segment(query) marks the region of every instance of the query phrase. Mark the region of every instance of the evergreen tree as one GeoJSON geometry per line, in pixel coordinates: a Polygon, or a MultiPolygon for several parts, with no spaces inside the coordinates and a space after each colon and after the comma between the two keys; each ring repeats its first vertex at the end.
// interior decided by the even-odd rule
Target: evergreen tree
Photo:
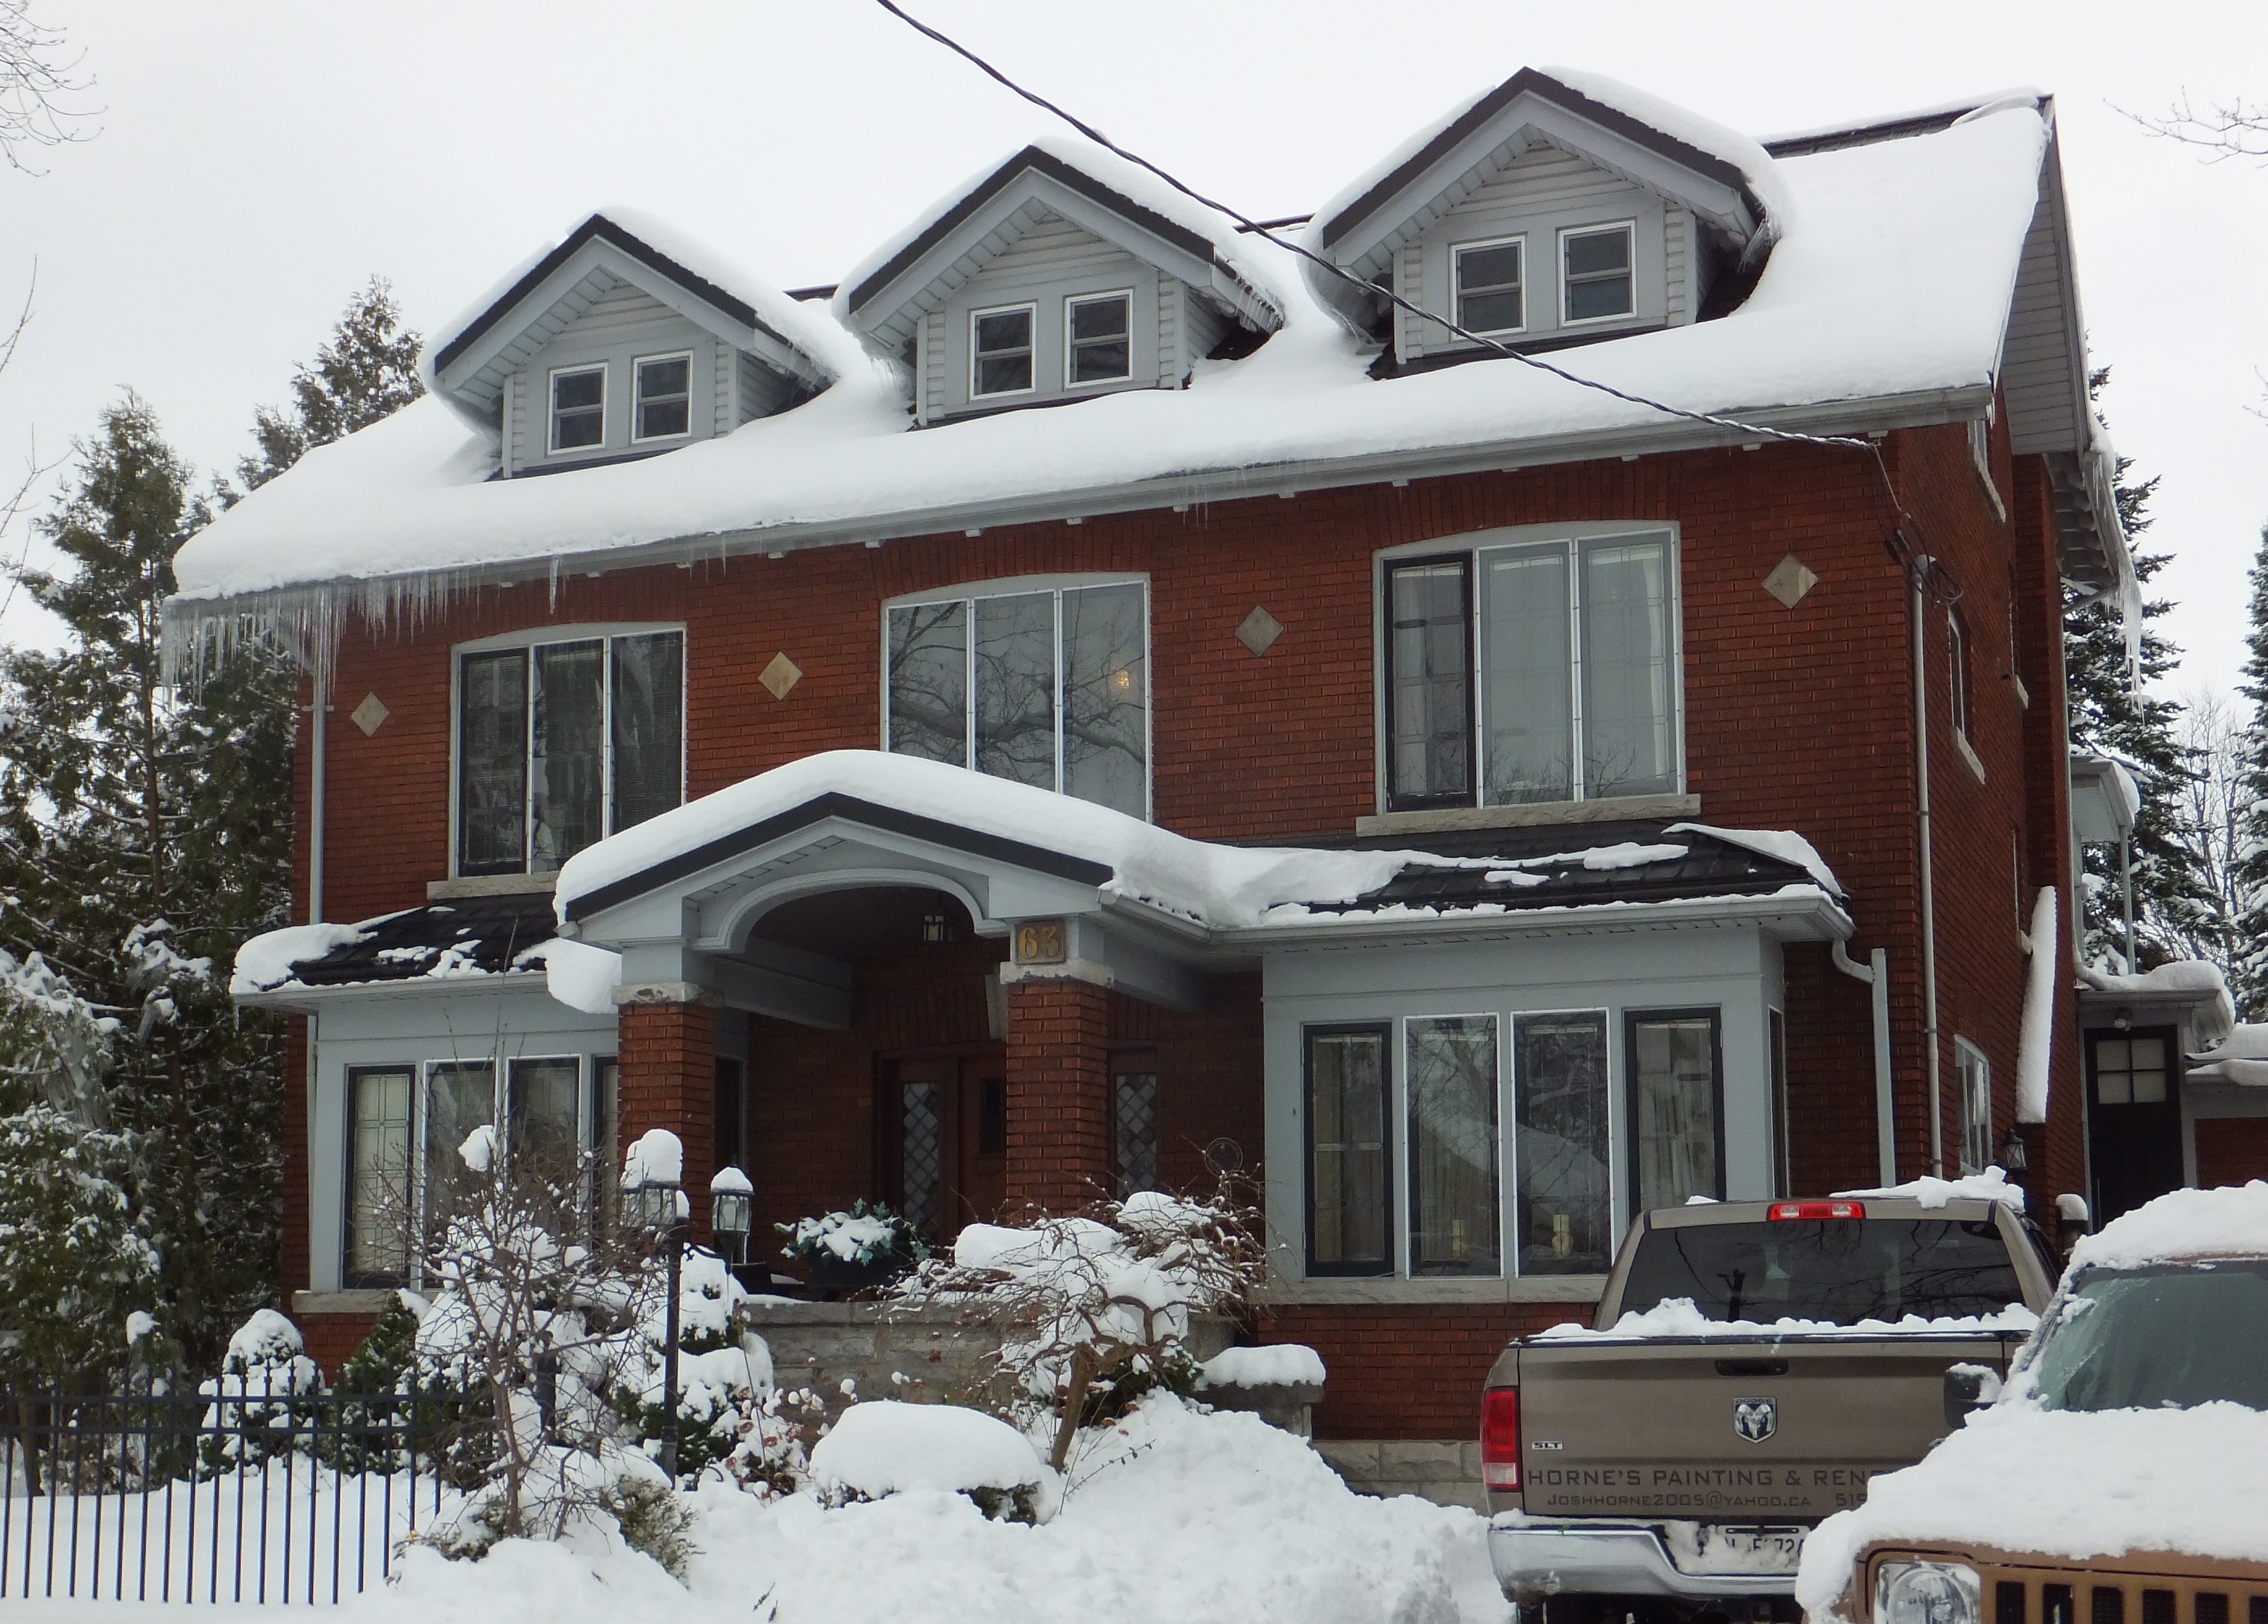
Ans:
{"type": "MultiPolygon", "coordinates": [[[[2133,569],[2144,592],[2139,658],[2132,658],[2121,604],[2109,595],[2091,596],[2066,584],[2064,593],[2064,631],[2070,732],[2073,747],[2117,758],[2133,775],[2143,799],[2133,837],[2133,885],[2139,967],[2146,968],[2177,956],[2175,942],[2194,936],[2206,926],[2198,900],[2206,887],[2180,831],[2180,794],[2188,769],[2179,733],[2180,705],[2147,690],[2176,669],[2181,651],[2154,624],[2174,607],[2170,599],[2149,598],[2146,589],[2170,555],[2134,547],[2133,569]]],[[[2083,898],[2086,958],[2098,961],[2110,952],[2124,953],[2118,854],[2113,847],[2084,848],[2083,898]]],[[[2131,459],[2120,458],[2115,481],[2116,502],[2131,545],[2154,522],[2147,509],[2159,478],[2133,479],[2131,459]]],[[[2090,378],[2090,393],[2098,395],[2110,376],[2105,367],[2090,378]]]]}
{"type": "Polygon", "coordinates": [[[274,1295],[284,1054],[280,1022],[232,1008],[225,973],[246,935],[284,922],[287,908],[293,686],[288,666],[274,658],[231,658],[193,693],[168,683],[160,652],[161,603],[173,590],[173,555],[210,515],[147,407],[131,396],[104,412],[97,435],[79,445],[76,487],[40,526],[67,568],[19,572],[24,583],[68,633],[61,650],[11,650],[0,664],[11,722],[0,756],[0,878],[11,900],[0,919],[0,945],[20,965],[38,964],[107,1026],[98,1103],[80,1117],[107,1119],[135,1143],[139,1206],[160,1259],[164,1313],[193,1363],[210,1368],[234,1325],[274,1295]]]}
{"type": "Polygon", "coordinates": [[[2241,730],[2234,799],[2237,802],[2236,876],[2248,904],[2238,921],[2236,968],[2233,989],[2244,1018],[2268,1022],[2268,527],[2264,527],[2259,548],[2250,573],[2250,628],[2239,694],[2250,706],[2250,727],[2241,730]]]}
{"type": "MultiPolygon", "coordinates": [[[[364,289],[351,298],[329,341],[319,349],[314,365],[297,364],[291,382],[293,402],[289,408],[257,408],[254,431],[259,454],[239,459],[237,473],[247,493],[283,473],[310,449],[335,441],[387,417],[425,393],[416,369],[422,335],[400,327],[400,314],[388,283],[374,276],[364,289]]],[[[225,484],[217,494],[225,507],[239,497],[225,484]]]]}

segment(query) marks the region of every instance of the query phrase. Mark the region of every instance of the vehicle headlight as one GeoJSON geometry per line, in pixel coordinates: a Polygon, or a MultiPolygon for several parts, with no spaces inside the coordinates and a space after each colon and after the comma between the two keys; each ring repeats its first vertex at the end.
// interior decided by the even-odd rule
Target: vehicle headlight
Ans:
{"type": "Polygon", "coordinates": [[[1962,1563],[1901,1560],[1883,1562],[1876,1569],[1873,1624],[1981,1624],[1981,1584],[1976,1570],[1962,1563]]]}

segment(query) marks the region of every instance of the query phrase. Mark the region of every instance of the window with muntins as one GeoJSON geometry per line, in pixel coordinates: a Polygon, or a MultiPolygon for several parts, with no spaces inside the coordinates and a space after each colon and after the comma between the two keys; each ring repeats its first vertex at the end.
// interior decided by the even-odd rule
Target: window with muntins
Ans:
{"type": "Polygon", "coordinates": [[[1409,1121],[1410,1272],[1412,1275],[1494,1275],[1501,1272],[1498,1206],[1498,1035],[1495,1015],[1411,1018],[1405,1023],[1405,1073],[1409,1121]]]}
{"type": "Polygon", "coordinates": [[[972,399],[1024,393],[1034,389],[1034,327],[1036,305],[1028,305],[970,312],[971,375],[969,391],[972,399]]]}
{"type": "Polygon", "coordinates": [[[1632,1012],[1626,1017],[1632,1213],[1685,1205],[1695,1195],[1724,1199],[1725,1157],[1719,1013],[1715,1010],[1632,1012]]]}
{"type": "Polygon", "coordinates": [[[1391,810],[1519,804],[1678,792],[1682,783],[1674,547],[1666,531],[1626,535],[1517,543],[1386,563],[1384,584],[1387,790],[1391,810]]]}
{"type": "Polygon", "coordinates": [[[946,762],[1094,802],[1138,818],[1148,815],[1148,726],[1146,589],[1138,581],[944,599],[892,606],[885,612],[886,682],[885,747],[889,751],[946,762]]]}
{"type": "Polygon", "coordinates": [[[1630,222],[1606,227],[1565,231],[1561,234],[1563,321],[1569,324],[1625,318],[1634,313],[1633,252],[1634,229],[1630,222]]]}
{"type": "Polygon", "coordinates": [[[602,365],[562,370],[550,373],[551,408],[549,447],[553,452],[600,447],[604,444],[606,367],[602,365]]]}
{"type": "Polygon", "coordinates": [[[350,1289],[399,1285],[408,1279],[407,1228],[411,1209],[412,1103],[417,1077],[415,1067],[351,1067],[347,1073],[347,1179],[342,1283],[350,1289]]]}
{"type": "Polygon", "coordinates": [[[579,849],[679,805],[682,796],[684,634],[673,630],[591,637],[462,653],[459,666],[458,873],[468,876],[552,872],[579,849]]]}
{"type": "Polygon", "coordinates": [[[1065,301],[1065,383],[1068,387],[1124,380],[1131,378],[1131,291],[1123,291],[1065,301]]]}
{"type": "Polygon", "coordinates": [[[1452,253],[1456,324],[1470,332],[1489,334],[1521,332],[1525,327],[1524,284],[1524,239],[1513,239],[1500,241],[1458,245],[1452,253]]]}
{"type": "Polygon", "coordinates": [[[1980,1048],[1964,1038],[1955,1038],[1955,1068],[1960,1105],[1961,1135],[1961,1172],[1964,1174],[1982,1173],[1994,1160],[1992,1103],[1989,1060],[1980,1048]]]}
{"type": "Polygon", "coordinates": [[[1307,1028],[1304,1055],[1307,1167],[1307,1273],[1312,1275],[1373,1275],[1393,1273],[1390,1161],[1392,1091],[1388,1058],[1389,1027],[1380,1025],[1307,1028]]]}
{"type": "Polygon", "coordinates": [[[1158,1187],[1160,1138],[1160,1083],[1153,1062],[1145,1061],[1139,1069],[1117,1069],[1113,1079],[1114,1159],[1118,1193],[1122,1195],[1158,1187]]]}
{"type": "Polygon", "coordinates": [[[691,428],[689,354],[640,358],[635,364],[636,400],[633,440],[641,442],[688,436],[691,428]]]}

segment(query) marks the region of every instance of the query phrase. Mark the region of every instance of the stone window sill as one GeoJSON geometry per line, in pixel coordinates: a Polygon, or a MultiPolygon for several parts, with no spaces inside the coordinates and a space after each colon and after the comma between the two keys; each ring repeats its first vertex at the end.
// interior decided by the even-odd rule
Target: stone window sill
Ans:
{"type": "Polygon", "coordinates": [[[1464,830],[1576,824],[1612,820],[1660,819],[1698,819],[1703,806],[1697,794],[1637,796],[1483,807],[1461,807],[1379,814],[1358,819],[1357,837],[1464,830]]]}
{"type": "Polygon", "coordinates": [[[294,1315],[354,1314],[372,1316],[384,1311],[397,1293],[392,1289],[357,1289],[330,1290],[297,1290],[292,1294],[291,1307],[294,1315]]]}
{"type": "Polygon", "coordinates": [[[1956,753],[1980,786],[1987,782],[1986,768],[1967,738],[1957,729],[1952,733],[1956,753]]]}
{"type": "Polygon", "coordinates": [[[556,889],[556,873],[514,874],[460,878],[431,881],[426,887],[429,901],[484,896],[550,893],[556,889]]]}

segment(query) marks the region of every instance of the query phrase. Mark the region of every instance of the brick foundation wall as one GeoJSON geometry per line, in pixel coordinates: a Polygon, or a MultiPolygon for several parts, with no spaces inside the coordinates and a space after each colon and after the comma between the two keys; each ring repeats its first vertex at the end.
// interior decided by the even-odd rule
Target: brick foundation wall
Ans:
{"type": "Polygon", "coordinates": [[[2201,1119],[2194,1123],[2198,1184],[2202,1187],[2240,1185],[2257,1179],[2268,1179],[2268,1118],[2201,1119]]]}
{"type": "Polygon", "coordinates": [[[1317,1439],[1396,1438],[1458,1440],[1476,1437],[1480,1400],[1488,1370],[1511,1339],[1570,1320],[1588,1324],[1590,1304],[1462,1304],[1275,1305],[1265,1311],[1258,1325],[1260,1342],[1302,1342],[1320,1353],[1328,1373],[1323,1400],[1314,1415],[1317,1439]]]}
{"type": "Polygon", "coordinates": [[[313,1359],[328,1380],[335,1383],[343,1363],[357,1350],[377,1320],[375,1314],[329,1313],[304,1313],[292,1316],[304,1338],[307,1354],[313,1359]]]}

